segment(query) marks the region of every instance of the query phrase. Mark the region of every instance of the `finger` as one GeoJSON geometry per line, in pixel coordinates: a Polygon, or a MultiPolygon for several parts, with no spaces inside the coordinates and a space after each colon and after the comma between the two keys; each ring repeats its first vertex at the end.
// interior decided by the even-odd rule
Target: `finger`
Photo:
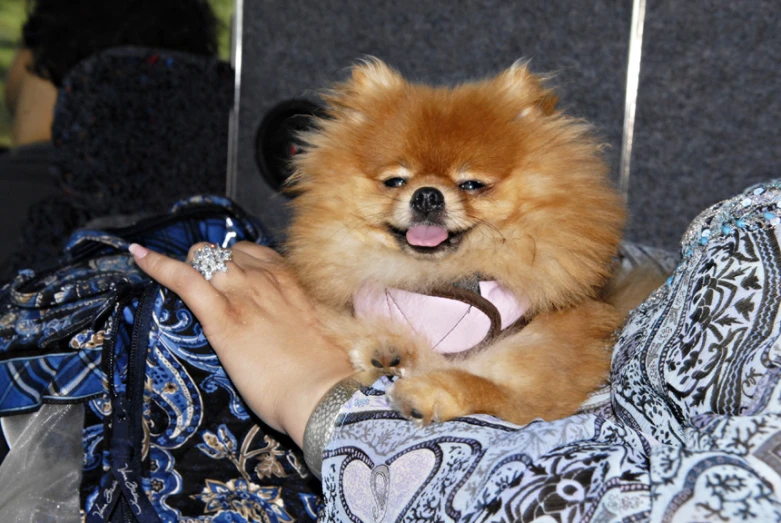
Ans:
{"type": "Polygon", "coordinates": [[[211,265],[212,271],[208,280],[214,287],[226,296],[231,293],[246,286],[245,273],[244,267],[250,267],[258,263],[253,258],[238,250],[230,248],[222,248],[212,243],[200,242],[190,247],[186,262],[194,267],[193,260],[200,258],[199,264],[202,268],[211,265]],[[230,255],[229,259],[222,259],[222,263],[218,265],[218,260],[212,257],[225,252],[230,255]],[[207,253],[198,252],[208,248],[213,256],[203,255],[207,253]],[[213,265],[208,262],[208,258],[212,259],[213,265]]]}
{"type": "MultiPolygon", "coordinates": [[[[247,242],[243,242],[227,250],[231,253],[230,260],[223,261],[225,270],[215,270],[208,281],[230,301],[233,296],[251,293],[250,289],[261,290],[264,285],[272,284],[279,291],[279,286],[273,276],[266,269],[270,267],[269,263],[257,258],[245,251],[254,244],[247,242]],[[246,271],[251,271],[254,276],[248,280],[246,271]]],[[[200,242],[190,247],[187,258],[187,263],[192,265],[193,260],[197,258],[201,250],[206,248],[213,249],[221,249],[212,243],[200,242]]],[[[265,259],[266,255],[263,250],[253,251],[265,259]]]]}
{"type": "Polygon", "coordinates": [[[195,256],[195,253],[200,250],[207,247],[215,247],[215,243],[205,242],[199,242],[194,244],[189,248],[187,257],[185,258],[186,263],[191,264],[195,256]]]}
{"type": "Polygon", "coordinates": [[[259,245],[251,242],[244,241],[238,242],[233,246],[233,250],[243,252],[261,262],[268,263],[283,263],[284,260],[280,254],[274,250],[268,247],[259,245]]]}
{"type": "MultiPolygon", "coordinates": [[[[237,291],[248,291],[252,288],[261,294],[270,290],[269,285],[273,287],[280,295],[286,294],[287,283],[289,279],[282,257],[272,249],[249,242],[239,242],[231,248],[231,261],[225,262],[226,272],[218,271],[213,274],[211,283],[227,296],[237,291]]],[[[191,255],[202,245],[209,244],[199,244],[190,249],[191,255]]]]}
{"type": "MultiPolygon", "coordinates": [[[[235,295],[262,296],[264,302],[271,303],[280,298],[301,307],[309,303],[300,286],[280,255],[272,249],[249,242],[238,242],[231,249],[231,261],[225,262],[227,272],[217,271],[213,273],[210,283],[230,301],[235,295]]],[[[187,260],[191,261],[198,250],[208,246],[214,249],[214,244],[202,242],[194,245],[190,248],[187,260]]]]}
{"type": "Polygon", "coordinates": [[[242,267],[246,269],[248,275],[255,281],[262,277],[263,282],[270,285],[288,302],[302,309],[307,309],[311,304],[311,299],[306,293],[297,278],[294,272],[279,253],[271,248],[248,242],[239,242],[233,248],[235,254],[241,258],[242,267]]]}
{"type": "Polygon", "coordinates": [[[137,244],[131,244],[129,248],[137,265],[152,278],[178,295],[199,319],[207,315],[223,314],[227,304],[226,298],[197,271],[188,263],[178,261],[148,249],[137,244]]]}
{"type": "MultiPolygon", "coordinates": [[[[233,245],[230,249],[233,253],[242,252],[259,261],[266,262],[283,262],[282,256],[274,250],[268,247],[259,245],[252,242],[242,241],[233,245]]],[[[215,244],[207,242],[198,242],[190,247],[186,260],[189,263],[194,259],[195,252],[208,246],[213,248],[215,244]]]]}

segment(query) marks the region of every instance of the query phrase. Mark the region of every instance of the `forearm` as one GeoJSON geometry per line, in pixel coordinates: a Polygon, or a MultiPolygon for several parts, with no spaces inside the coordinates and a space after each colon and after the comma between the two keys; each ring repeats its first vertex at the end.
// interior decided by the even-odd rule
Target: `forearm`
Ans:
{"type": "Polygon", "coordinates": [[[308,420],[318,402],[334,385],[355,372],[341,351],[330,346],[318,347],[310,346],[311,355],[306,358],[291,359],[280,356],[270,358],[267,352],[260,350],[256,351],[236,350],[229,346],[215,349],[224,367],[249,407],[271,427],[290,436],[299,447],[303,447],[303,435],[308,420]],[[258,369],[264,369],[262,375],[258,375],[258,369]]]}

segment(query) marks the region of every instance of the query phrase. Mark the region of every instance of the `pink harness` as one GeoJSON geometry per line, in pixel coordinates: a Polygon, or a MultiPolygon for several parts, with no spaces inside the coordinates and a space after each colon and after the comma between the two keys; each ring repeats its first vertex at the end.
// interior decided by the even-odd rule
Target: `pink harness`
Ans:
{"type": "Polygon", "coordinates": [[[415,332],[426,337],[435,352],[452,355],[482,347],[501,332],[511,327],[521,329],[528,322],[523,318],[529,307],[528,300],[523,297],[519,299],[496,281],[479,281],[479,293],[457,287],[437,290],[429,295],[365,284],[355,293],[353,301],[354,311],[357,318],[388,318],[408,326],[415,332]]]}

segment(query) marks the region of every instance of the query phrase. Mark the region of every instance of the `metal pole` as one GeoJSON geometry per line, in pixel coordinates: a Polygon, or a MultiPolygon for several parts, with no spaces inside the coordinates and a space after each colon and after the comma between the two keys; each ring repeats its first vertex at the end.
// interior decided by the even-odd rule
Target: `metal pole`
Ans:
{"type": "Polygon", "coordinates": [[[619,189],[628,202],[629,183],[631,168],[631,158],[634,135],[635,118],[641,61],[643,34],[646,6],[646,0],[633,0],[633,7],[629,42],[624,119],[619,178],[619,189]]]}
{"type": "Polygon", "coordinates": [[[229,118],[228,154],[226,170],[226,193],[229,198],[237,199],[237,192],[238,168],[237,169],[238,149],[240,93],[242,69],[243,31],[243,20],[244,0],[235,0],[232,22],[232,32],[231,63],[234,70],[234,102],[229,118]]]}

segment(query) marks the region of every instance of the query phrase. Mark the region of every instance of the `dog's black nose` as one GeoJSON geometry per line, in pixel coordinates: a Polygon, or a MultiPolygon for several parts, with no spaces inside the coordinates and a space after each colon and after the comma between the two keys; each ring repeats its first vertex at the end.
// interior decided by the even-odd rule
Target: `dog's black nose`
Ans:
{"type": "Polygon", "coordinates": [[[445,205],[445,199],[443,194],[438,189],[431,187],[423,187],[416,190],[413,194],[410,203],[411,207],[415,210],[422,213],[429,213],[443,209],[445,205]]]}

